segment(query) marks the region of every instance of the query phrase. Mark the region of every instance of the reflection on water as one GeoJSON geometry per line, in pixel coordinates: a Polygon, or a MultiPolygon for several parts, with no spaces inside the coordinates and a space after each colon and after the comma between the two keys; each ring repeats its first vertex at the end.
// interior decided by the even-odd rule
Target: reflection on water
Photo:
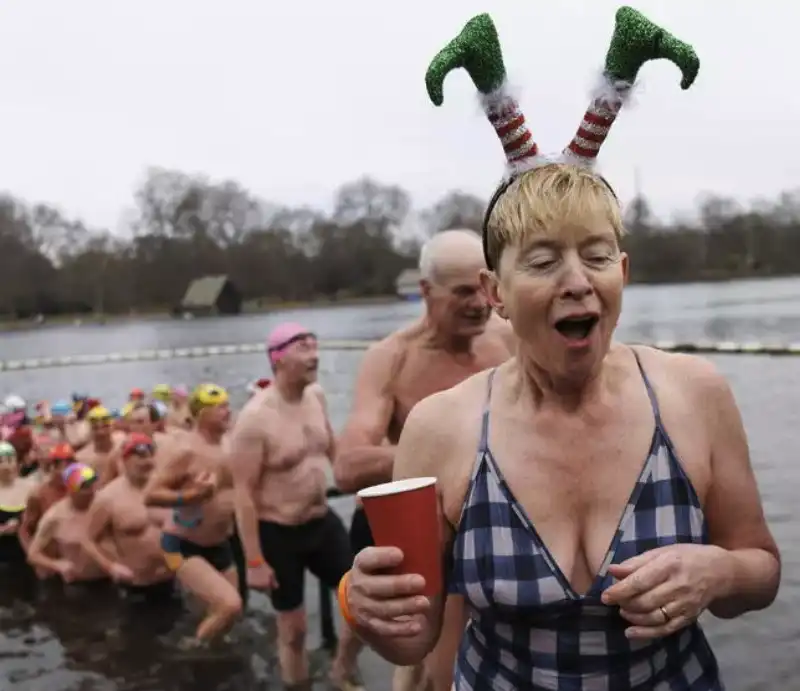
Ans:
{"type": "MultiPolygon", "coordinates": [[[[177,640],[194,629],[191,615],[127,608],[108,591],[64,597],[58,588],[36,588],[29,578],[0,572],[0,689],[12,691],[229,691],[278,688],[274,647],[274,625],[267,599],[255,593],[247,620],[235,629],[232,643],[213,656],[190,660],[177,652],[177,640]]],[[[778,603],[768,610],[730,622],[711,619],[704,621],[730,691],[794,688],[800,673],[797,651],[800,640],[800,556],[795,527],[800,524],[800,505],[796,497],[800,474],[795,452],[800,421],[796,392],[800,386],[800,358],[721,356],[712,358],[732,382],[750,438],[753,462],[770,522],[783,553],[784,577],[778,603]]],[[[790,342],[800,335],[800,280],[693,286],[635,287],[628,292],[620,337],[633,340],[722,340],[790,342]]],[[[310,311],[281,315],[80,329],[48,329],[2,337],[2,359],[86,352],[106,352],[261,340],[269,327],[285,317],[302,321],[324,338],[377,338],[420,312],[418,305],[403,304],[310,311]]],[[[266,361],[261,354],[6,373],[0,374],[0,393],[15,392],[31,400],[62,396],[75,389],[88,389],[116,406],[131,388],[169,382],[215,381],[229,388],[237,402],[244,400],[246,382],[265,373],[266,361]]],[[[354,376],[361,352],[323,352],[320,376],[328,394],[334,426],[340,428],[349,409],[354,376]]],[[[389,668],[372,654],[366,654],[362,666],[369,690],[390,689],[389,668]]],[[[315,614],[318,595],[314,579],[307,579],[310,646],[319,646],[319,623],[315,614]]],[[[316,686],[324,688],[326,655],[314,655],[316,686]]],[[[349,521],[352,499],[335,500],[333,507],[349,521]]]]}

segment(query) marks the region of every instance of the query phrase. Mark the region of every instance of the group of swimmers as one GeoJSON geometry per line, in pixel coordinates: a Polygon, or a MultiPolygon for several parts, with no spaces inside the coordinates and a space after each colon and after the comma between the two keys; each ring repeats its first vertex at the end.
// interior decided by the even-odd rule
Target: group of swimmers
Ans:
{"type": "MultiPolygon", "coordinates": [[[[29,563],[39,578],[59,578],[71,588],[111,581],[128,597],[158,606],[178,593],[193,595],[205,612],[188,647],[203,647],[222,638],[243,612],[247,588],[267,591],[275,609],[281,681],[292,686],[308,681],[304,579],[306,569],[332,589],[353,565],[353,555],[373,541],[363,513],[357,509],[349,532],[327,501],[331,476],[344,493],[391,479],[395,445],[410,410],[418,401],[510,356],[510,333],[489,309],[476,281],[483,262],[480,241],[473,233],[452,231],[435,236],[423,250],[420,263],[425,289],[425,315],[367,350],[357,377],[351,414],[340,436],[333,433],[324,392],[316,381],[319,361],[316,336],[300,324],[281,324],[270,333],[265,346],[273,377],[256,380],[248,388],[250,398],[233,419],[228,393],[220,385],[202,384],[191,391],[160,385],[148,393],[136,390],[118,414],[88,396],[76,395],[68,404],[41,404],[29,415],[24,403],[7,399],[0,462],[1,560],[29,563]]],[[[431,679],[449,689],[454,638],[443,642],[429,663],[396,671],[394,689],[416,689],[431,679]]],[[[348,626],[343,624],[329,674],[335,688],[358,689],[357,658],[363,644],[348,626]]]]}
{"type": "MultiPolygon", "coordinates": [[[[41,403],[30,409],[17,395],[4,401],[3,434],[0,450],[0,562],[28,565],[39,579],[59,579],[71,589],[112,581],[125,597],[160,606],[185,593],[200,601],[205,613],[194,636],[181,642],[183,647],[203,648],[222,639],[242,612],[249,584],[270,592],[276,610],[303,610],[304,570],[310,568],[334,588],[353,560],[346,530],[326,502],[332,441],[322,390],[316,383],[317,363],[316,336],[298,324],[285,324],[271,332],[267,346],[276,381],[258,379],[248,387],[251,398],[234,423],[228,391],[216,384],[201,384],[190,392],[161,384],[148,393],[135,389],[118,413],[91,396],[74,395],[70,402],[41,403]]],[[[331,667],[331,677],[338,688],[356,688],[354,636],[345,634],[331,667]]],[[[304,643],[304,624],[295,616],[294,641],[281,648],[281,665],[307,675],[306,654],[298,652],[298,635],[304,643]]]]}

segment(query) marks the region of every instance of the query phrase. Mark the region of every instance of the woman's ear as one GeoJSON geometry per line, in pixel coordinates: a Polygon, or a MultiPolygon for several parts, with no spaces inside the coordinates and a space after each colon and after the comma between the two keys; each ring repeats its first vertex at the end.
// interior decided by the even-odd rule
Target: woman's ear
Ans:
{"type": "Polygon", "coordinates": [[[500,282],[496,272],[486,269],[482,269],[480,273],[480,283],[490,305],[493,309],[501,318],[506,319],[507,317],[502,297],[502,292],[500,286],[500,282]]]}

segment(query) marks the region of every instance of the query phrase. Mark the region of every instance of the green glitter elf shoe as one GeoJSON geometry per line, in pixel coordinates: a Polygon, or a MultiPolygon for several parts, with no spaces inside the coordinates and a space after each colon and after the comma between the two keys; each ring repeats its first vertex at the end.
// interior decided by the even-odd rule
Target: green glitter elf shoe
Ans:
{"type": "Polygon", "coordinates": [[[503,146],[510,173],[514,175],[538,165],[538,148],[528,127],[519,104],[508,88],[504,61],[496,28],[489,14],[481,14],[471,19],[464,27],[458,36],[449,42],[432,60],[426,74],[426,88],[431,101],[439,107],[443,102],[443,87],[446,76],[456,68],[465,68],[481,96],[482,106],[503,146]]]}
{"type": "Polygon", "coordinates": [[[615,28],[605,60],[602,83],[589,106],[574,137],[562,154],[564,160],[577,165],[592,166],[618,114],[629,96],[640,69],[646,62],[659,59],[666,59],[674,63],[682,72],[681,89],[688,89],[694,82],[699,70],[699,60],[692,46],[678,39],[631,7],[622,7],[617,10],[615,28]]]}

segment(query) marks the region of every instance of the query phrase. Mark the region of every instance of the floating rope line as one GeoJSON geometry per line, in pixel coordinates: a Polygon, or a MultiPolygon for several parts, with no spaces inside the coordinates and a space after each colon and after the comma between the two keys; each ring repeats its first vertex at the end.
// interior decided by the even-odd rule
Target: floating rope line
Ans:
{"type": "MultiPolygon", "coordinates": [[[[42,369],[183,359],[258,354],[264,354],[264,344],[254,343],[136,351],[105,354],[93,354],[0,361],[0,372],[7,372],[42,369]]],[[[687,342],[681,341],[656,341],[640,344],[671,352],[707,354],[741,354],[781,356],[790,355],[800,355],[800,342],[783,344],[752,342],[706,341],[687,342]]],[[[364,350],[376,342],[369,340],[332,340],[319,343],[320,349],[330,351],[364,350]]]]}

